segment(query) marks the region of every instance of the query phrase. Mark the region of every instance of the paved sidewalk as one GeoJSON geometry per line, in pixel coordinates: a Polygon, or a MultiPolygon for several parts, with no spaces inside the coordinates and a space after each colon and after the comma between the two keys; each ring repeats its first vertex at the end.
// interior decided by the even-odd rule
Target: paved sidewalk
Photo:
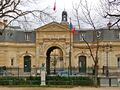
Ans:
{"type": "Polygon", "coordinates": [[[67,88],[56,88],[42,87],[4,87],[0,86],[0,90],[120,90],[120,87],[101,87],[97,88],[91,87],[81,87],[67,88]]]}

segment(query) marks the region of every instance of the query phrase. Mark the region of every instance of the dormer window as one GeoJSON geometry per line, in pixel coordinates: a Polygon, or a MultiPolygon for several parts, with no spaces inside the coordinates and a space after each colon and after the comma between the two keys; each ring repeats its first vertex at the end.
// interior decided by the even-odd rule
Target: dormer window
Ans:
{"type": "Polygon", "coordinates": [[[100,38],[101,36],[101,31],[97,31],[96,34],[97,38],[100,38]]]}
{"type": "Polygon", "coordinates": [[[120,38],[120,31],[116,30],[114,30],[114,35],[115,39],[119,40],[120,38]]]}
{"type": "Polygon", "coordinates": [[[6,33],[9,38],[9,39],[13,38],[14,34],[12,30],[8,31],[6,32],[8,33],[6,33]]]}
{"type": "Polygon", "coordinates": [[[30,41],[30,37],[31,33],[29,32],[25,32],[25,39],[26,41],[30,41]]]}
{"type": "Polygon", "coordinates": [[[84,41],[85,37],[85,33],[81,33],[79,36],[79,40],[82,41],[84,41]]]}
{"type": "Polygon", "coordinates": [[[118,34],[118,39],[120,39],[120,30],[118,34]]]}

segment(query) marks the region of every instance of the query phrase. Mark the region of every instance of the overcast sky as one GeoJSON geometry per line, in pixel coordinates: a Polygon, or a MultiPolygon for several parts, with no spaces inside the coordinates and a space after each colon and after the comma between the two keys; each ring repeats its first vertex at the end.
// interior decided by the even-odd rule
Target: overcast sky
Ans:
{"type": "MultiPolygon", "coordinates": [[[[53,15],[55,16],[55,21],[60,22],[61,20],[61,15],[63,10],[65,9],[66,10],[68,14],[68,19],[70,16],[73,20],[74,19],[73,12],[73,5],[77,6],[80,0],[33,0],[35,2],[30,4],[32,5],[29,5],[29,7],[24,9],[30,9],[32,6],[32,9],[37,9],[41,10],[47,7],[49,7],[49,12],[54,13],[53,15]],[[54,4],[56,1],[56,11],[53,10],[54,4]]],[[[87,1],[90,6],[91,7],[95,9],[95,7],[96,9],[99,3],[99,0],[87,0],[87,1]]],[[[23,4],[28,5],[27,0],[26,1],[27,2],[23,4]]],[[[80,21],[81,25],[83,25],[84,28],[84,24],[81,22],[80,21]]],[[[36,25],[35,28],[39,27],[39,25],[36,25]]],[[[29,0],[31,1],[33,1],[31,0],[29,0]]]]}
{"type": "MultiPolygon", "coordinates": [[[[68,13],[68,16],[71,17],[72,17],[71,14],[73,9],[73,5],[78,5],[78,4],[80,0],[42,0],[42,2],[40,6],[43,8],[47,7],[48,5],[51,9],[52,10],[54,6],[54,2],[56,2],[56,14],[58,18],[59,16],[59,20],[60,19],[62,11],[65,9],[68,13]]],[[[90,5],[95,7],[93,8],[97,7],[99,0],[88,0],[87,1],[89,4],[90,5]]],[[[37,5],[36,8],[38,8],[37,5]]]]}

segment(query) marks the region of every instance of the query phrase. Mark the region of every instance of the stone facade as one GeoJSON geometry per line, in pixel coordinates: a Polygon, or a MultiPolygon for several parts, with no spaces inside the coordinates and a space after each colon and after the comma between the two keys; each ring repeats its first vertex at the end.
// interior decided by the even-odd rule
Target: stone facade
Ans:
{"type": "Polygon", "coordinates": [[[50,72],[51,67],[56,68],[60,68],[65,69],[63,68],[68,68],[70,63],[69,64],[70,56],[69,58],[70,47],[71,45],[71,66],[79,69],[79,72],[86,72],[86,69],[94,66],[94,62],[91,56],[90,51],[86,43],[87,42],[90,45],[92,53],[94,53],[94,57],[95,56],[96,50],[97,44],[96,46],[97,38],[99,42],[98,61],[98,67],[101,68],[104,66],[114,67],[118,69],[120,68],[120,31],[117,29],[113,29],[109,30],[105,29],[99,29],[95,31],[93,30],[77,30],[73,33],[70,33],[68,23],[62,23],[52,22],[50,23],[45,25],[32,31],[24,31],[16,30],[16,28],[7,28],[4,32],[0,37],[0,66],[13,67],[17,67],[24,68],[24,72],[30,72],[32,67],[33,68],[35,67],[39,68],[43,63],[46,65],[47,73],[51,73],[50,72]],[[86,41],[86,42],[83,40],[83,36],[86,41]]]}

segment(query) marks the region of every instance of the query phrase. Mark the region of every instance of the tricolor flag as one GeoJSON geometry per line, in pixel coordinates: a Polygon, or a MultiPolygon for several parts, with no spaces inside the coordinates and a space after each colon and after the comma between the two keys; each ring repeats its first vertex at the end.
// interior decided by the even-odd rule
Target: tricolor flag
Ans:
{"type": "Polygon", "coordinates": [[[75,30],[75,27],[72,27],[72,31],[74,34],[75,30]]]}
{"type": "Polygon", "coordinates": [[[55,0],[53,9],[55,12],[56,8],[56,2],[55,0]]]}
{"type": "Polygon", "coordinates": [[[70,17],[70,21],[69,26],[71,32],[72,30],[73,34],[75,32],[75,28],[72,24],[71,19],[70,17]]]}
{"type": "Polygon", "coordinates": [[[72,30],[73,26],[71,22],[71,20],[69,25],[70,31],[72,30]]]}

